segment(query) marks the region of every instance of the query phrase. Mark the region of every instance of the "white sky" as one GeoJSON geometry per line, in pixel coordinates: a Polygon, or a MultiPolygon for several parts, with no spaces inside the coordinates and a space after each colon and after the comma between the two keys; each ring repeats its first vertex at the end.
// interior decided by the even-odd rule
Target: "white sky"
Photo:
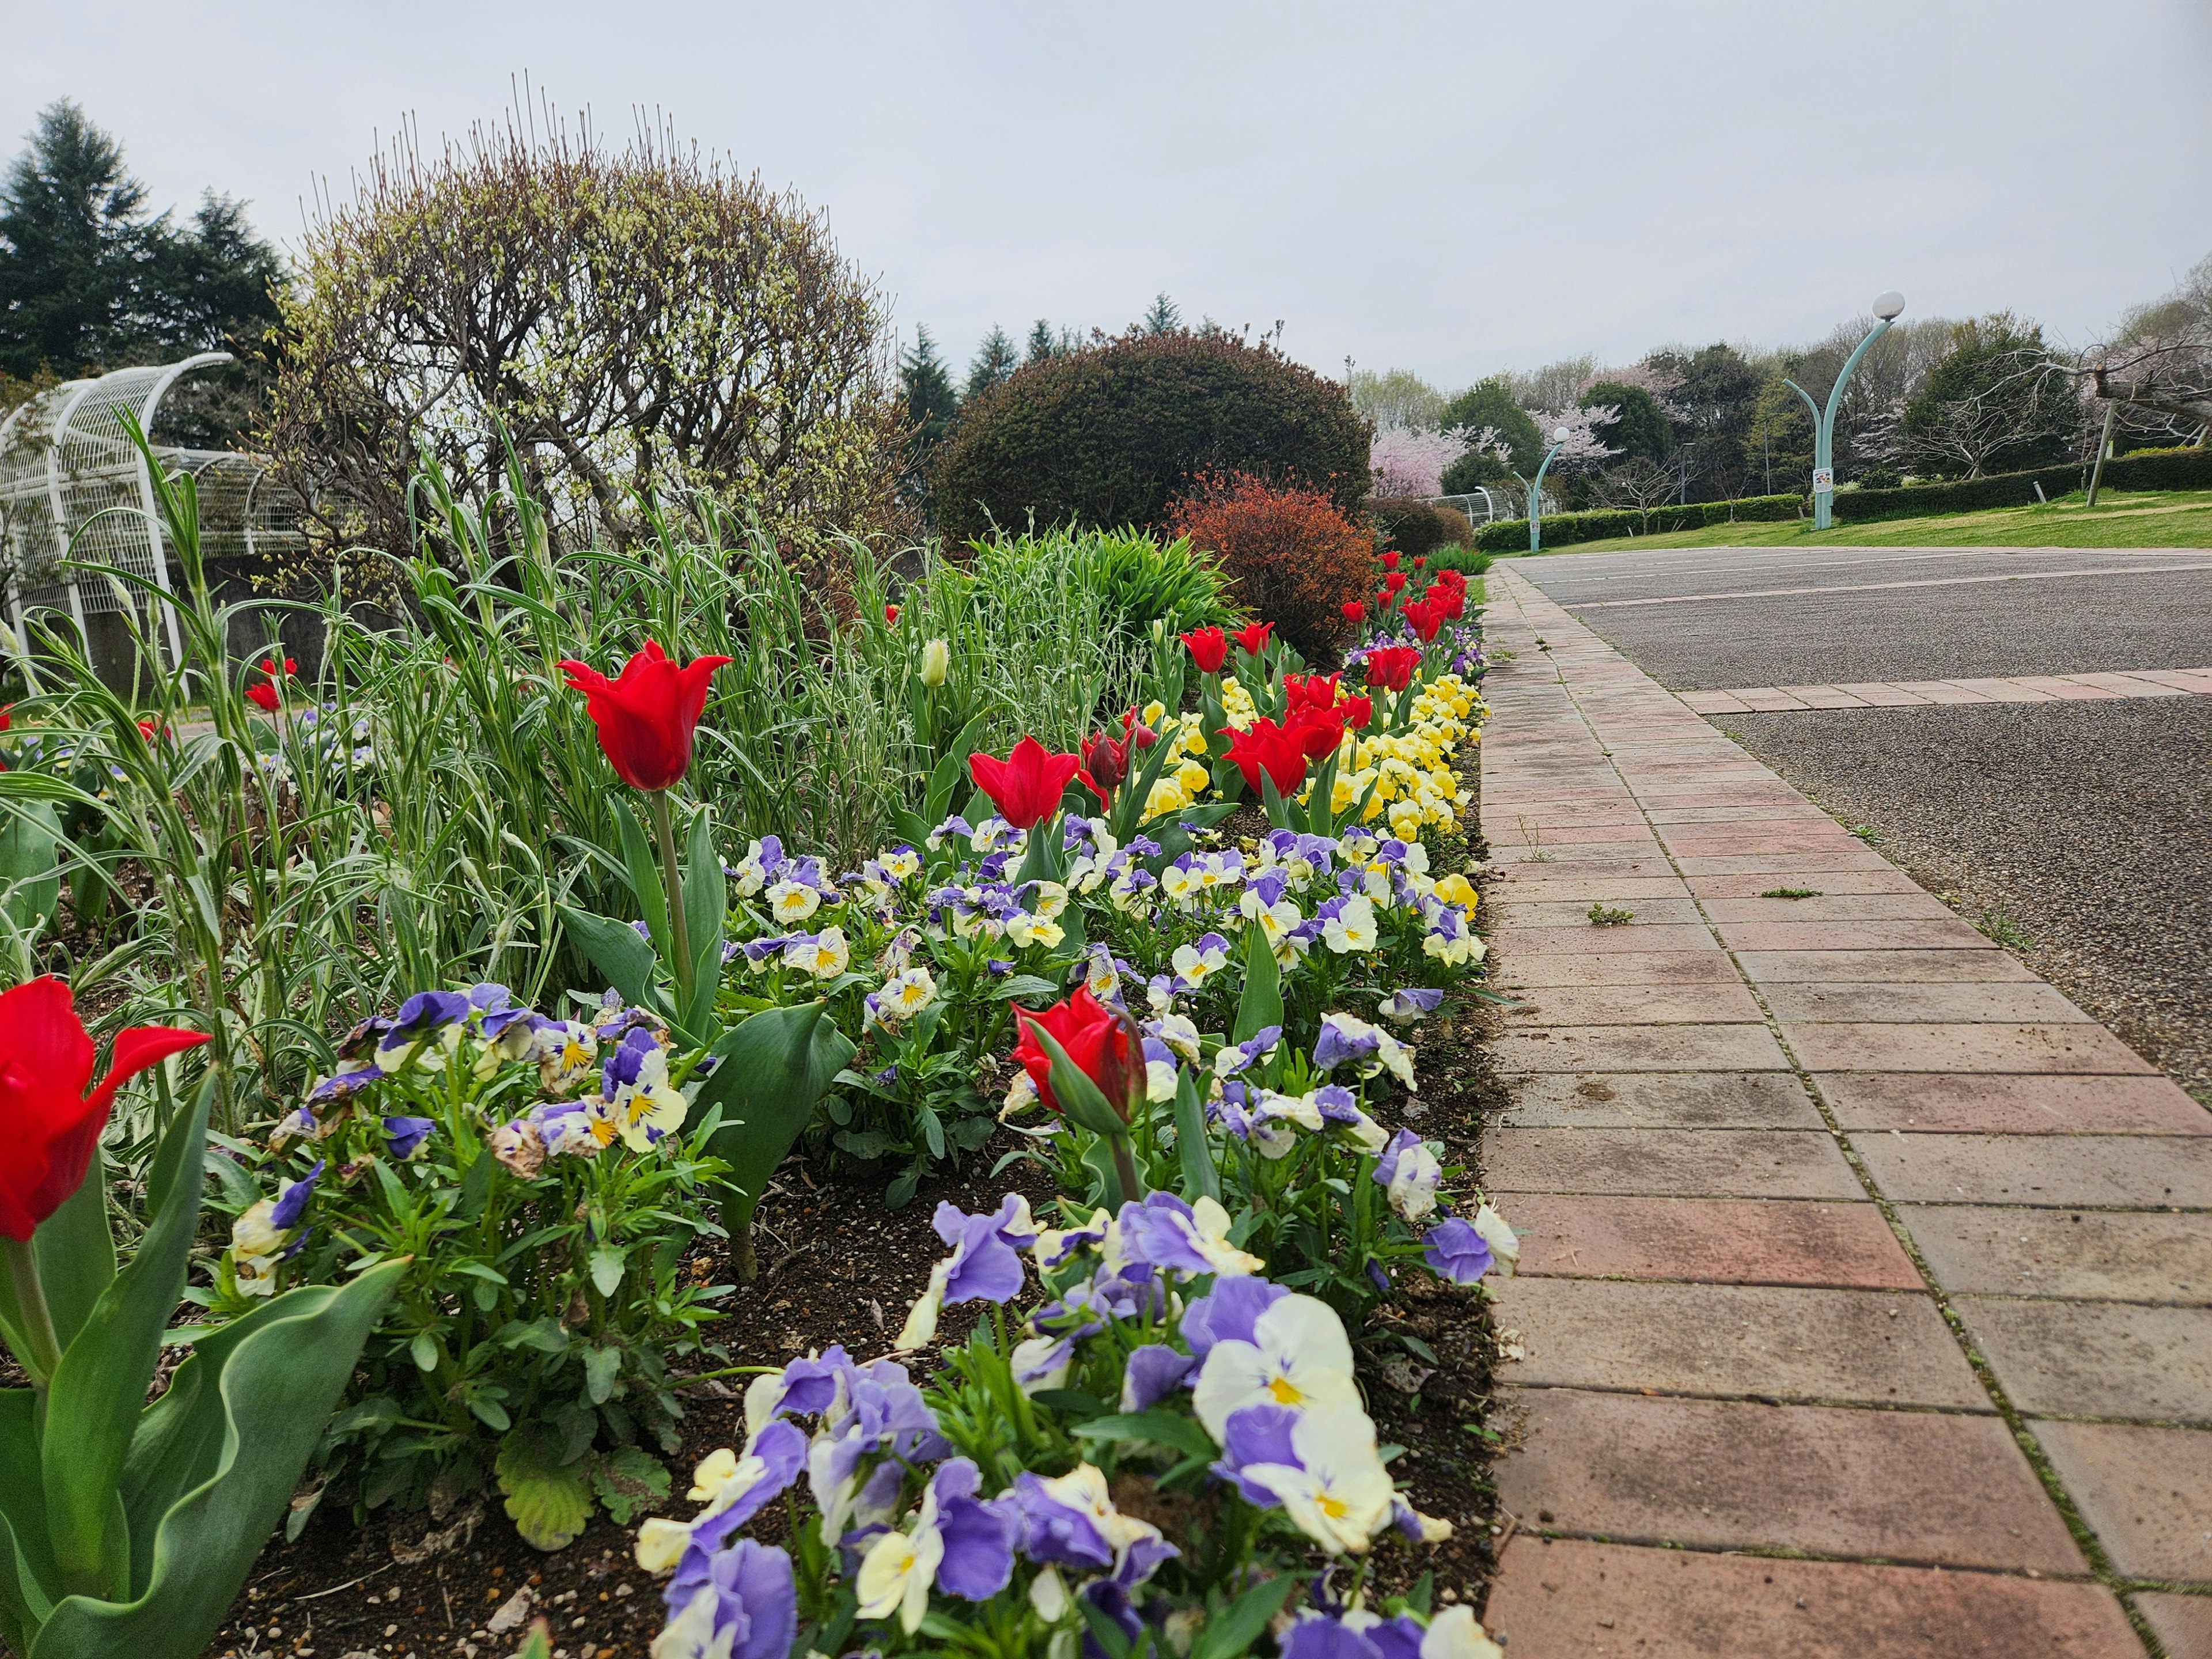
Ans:
{"type": "Polygon", "coordinates": [[[2197,0],[2057,0],[1569,3],[979,4],[621,4],[472,0],[77,6],[10,0],[0,60],[0,143],[26,131],[43,104],[72,95],[117,135],[159,203],[193,204],[204,185],[250,199],[264,232],[292,242],[314,179],[337,187],[410,114],[428,142],[503,112],[520,75],[619,139],[640,106],[827,210],[843,249],[891,294],[903,334],[924,321],[960,364],[994,319],[1019,337],[1033,319],[1119,329],[1164,288],[1189,318],[1286,327],[1285,349],[1324,372],[1406,366],[1447,386],[1586,350],[1625,362],[1663,342],[1809,340],[1894,285],[1916,316],[2014,307],[2081,344],[2212,251],[2212,8],[2197,0]]]}

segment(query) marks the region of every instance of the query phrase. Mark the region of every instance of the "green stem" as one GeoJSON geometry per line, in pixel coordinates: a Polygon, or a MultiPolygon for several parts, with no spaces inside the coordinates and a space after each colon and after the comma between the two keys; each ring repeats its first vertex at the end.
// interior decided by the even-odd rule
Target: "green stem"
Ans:
{"type": "Polygon", "coordinates": [[[1144,1192],[1138,1178],[1132,1154],[1130,1139],[1125,1133],[1109,1136],[1118,1177],[1121,1184],[1123,1202],[1140,1201],[1144,1192]]]}
{"type": "Polygon", "coordinates": [[[61,1348],[35,1262],[31,1243],[0,1237],[0,1251],[17,1304],[27,1352],[17,1356],[31,1376],[35,1389],[43,1395],[61,1360],[61,1348]]]}
{"type": "Polygon", "coordinates": [[[674,978],[678,988],[679,1014],[688,1014],[691,1003],[694,966],[690,955],[672,813],[665,790],[647,792],[647,799],[662,860],[666,907],[674,954],[674,978]]]}

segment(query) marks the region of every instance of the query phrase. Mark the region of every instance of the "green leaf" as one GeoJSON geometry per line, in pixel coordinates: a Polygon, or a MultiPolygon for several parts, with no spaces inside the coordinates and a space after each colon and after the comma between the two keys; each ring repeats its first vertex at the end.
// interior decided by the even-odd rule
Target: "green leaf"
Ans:
{"type": "Polygon", "coordinates": [[[1220,1199],[1219,1183],[1194,1077],[1189,1071],[1179,1068],[1175,1113],[1177,1152],[1182,1176],[1183,1196],[1188,1202],[1202,1196],[1220,1199]]]}
{"type": "Polygon", "coordinates": [[[1033,974],[1015,974],[991,988],[988,998],[994,1000],[1012,1000],[1034,998],[1057,999],[1060,988],[1053,981],[1033,974]]]}
{"type": "Polygon", "coordinates": [[[604,1405],[611,1396],[621,1367],[621,1349],[614,1347],[586,1349],[583,1357],[587,1395],[594,1405],[604,1405]]]}
{"type": "Polygon", "coordinates": [[[53,806],[42,801],[26,804],[11,803],[0,819],[0,906],[18,928],[27,932],[52,919],[58,905],[60,885],[56,848],[63,831],[53,806]]]}
{"type": "Polygon", "coordinates": [[[612,1296],[621,1282],[624,1270],[624,1252],[611,1244],[602,1244],[593,1249],[590,1255],[589,1275],[603,1297],[612,1296]]]}
{"type": "Polygon", "coordinates": [[[1167,1411],[1155,1409],[1136,1413],[1120,1413],[1095,1419],[1075,1426],[1070,1432],[1078,1438],[1111,1443],[1145,1443],[1163,1445],[1194,1456],[1212,1459],[1220,1453],[1202,1426],[1194,1419],[1167,1411]]]}
{"type": "Polygon", "coordinates": [[[410,1346],[410,1357],[419,1370],[427,1373],[434,1371],[439,1363],[438,1346],[429,1331],[422,1331],[414,1335],[410,1346]]]}
{"type": "Polygon", "coordinates": [[[97,1148],[82,1185],[33,1233],[31,1244],[58,1340],[64,1349],[74,1340],[116,1274],[116,1260],[106,1207],[107,1167],[104,1155],[97,1148]]]}
{"type": "Polygon", "coordinates": [[[629,926],[562,905],[555,906],[564,927],[591,963],[629,1004],[649,1008],[661,1007],[661,1000],[654,987],[656,957],[653,947],[629,926]]]}
{"type": "Polygon", "coordinates": [[[130,1516],[130,1599],[110,1602],[75,1596],[61,1602],[29,1650],[31,1659],[129,1659],[132,1656],[199,1653],[204,1650],[228,1614],[263,1546],[276,1530],[360,1354],[408,1265],[389,1262],[341,1286],[299,1287],[199,1340],[161,1398],[143,1413],[118,1489],[121,1508],[130,1516]]]}
{"type": "Polygon", "coordinates": [[[712,1139],[714,1153],[731,1166],[725,1224],[734,1237],[750,1228],[752,1212],[774,1171],[805,1127],[820,1097],[856,1049],[825,1016],[824,1004],[815,1002],[758,1012],[727,1031],[713,1047],[718,1063],[694,1102],[687,1127],[699,1123],[712,1108],[721,1108],[722,1125],[712,1139]]]}
{"type": "Polygon", "coordinates": [[[721,978],[721,952],[728,893],[720,857],[714,838],[712,811],[702,806],[693,817],[688,837],[684,881],[683,903],[689,941],[694,959],[695,990],[691,1006],[683,1011],[684,1025],[696,1038],[710,1037],[714,995],[721,978]]]}
{"type": "Polygon", "coordinates": [[[626,798],[617,797],[613,806],[622,841],[626,877],[649,931],[652,949],[663,960],[670,959],[667,905],[659,866],[649,837],[638,822],[626,798]]]}
{"type": "Polygon", "coordinates": [[[639,1512],[653,1509],[668,1497],[672,1482],[665,1467],[640,1448],[633,1446],[596,1455],[592,1461],[591,1486],[609,1516],[617,1525],[628,1526],[639,1512]]]}
{"type": "Polygon", "coordinates": [[[526,1543],[548,1553],[563,1548],[583,1532],[592,1508],[587,1468],[582,1458],[565,1465],[556,1462],[540,1431],[527,1425],[504,1437],[495,1462],[496,1480],[505,1498],[504,1509],[526,1543]]]}
{"type": "Polygon", "coordinates": [[[1291,1575],[1283,1574],[1253,1585],[1222,1612],[1209,1618],[1200,1628],[1189,1659],[1231,1659],[1248,1651],[1282,1607],[1297,1584],[1291,1575]]]}
{"type": "Polygon", "coordinates": [[[59,1362],[51,1384],[42,1432],[41,1465],[53,1550],[64,1589],[119,1598],[118,1563],[127,1561],[129,1538],[112,1536],[113,1493],[144,1403],[167,1322],[181,1298],[204,1182],[200,1178],[209,1093],[203,1089],[191,1108],[177,1111],[162,1137],[149,1177],[150,1221],[131,1260],[100,1294],[59,1362]]]}
{"type": "Polygon", "coordinates": [[[47,1543],[46,1510],[40,1475],[36,1398],[32,1389],[0,1390],[0,1631],[15,1653],[27,1653],[31,1636],[49,1615],[59,1593],[57,1571],[47,1543]]]}
{"type": "Polygon", "coordinates": [[[1127,1134],[1128,1124],[1109,1103],[1097,1085],[1075,1065],[1058,1041],[1039,1024],[1029,1028],[1049,1059],[1048,1081],[1052,1097],[1065,1118],[1097,1135],[1127,1134]]]}
{"type": "Polygon", "coordinates": [[[1257,921],[1248,923],[1246,943],[1246,979],[1234,1032],[1234,1041],[1243,1042],[1269,1025],[1282,1025],[1284,1015],[1279,969],[1271,946],[1257,921]]]}

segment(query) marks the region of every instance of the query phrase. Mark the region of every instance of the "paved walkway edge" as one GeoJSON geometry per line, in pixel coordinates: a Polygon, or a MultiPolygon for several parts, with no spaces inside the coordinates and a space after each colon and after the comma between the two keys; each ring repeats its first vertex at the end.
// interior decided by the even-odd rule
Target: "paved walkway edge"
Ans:
{"type": "Polygon", "coordinates": [[[1484,1616],[1516,1659],[1597,1653],[1753,1656],[2212,1656],[2212,1115],[1509,568],[1492,568],[1486,621],[1492,654],[1481,807],[1493,873],[1486,900],[1496,985],[1516,998],[1495,1054],[1510,1103],[1484,1134],[1486,1182],[1522,1237],[1522,1273],[1500,1290],[1497,1477],[1505,1543],[1484,1616]]]}

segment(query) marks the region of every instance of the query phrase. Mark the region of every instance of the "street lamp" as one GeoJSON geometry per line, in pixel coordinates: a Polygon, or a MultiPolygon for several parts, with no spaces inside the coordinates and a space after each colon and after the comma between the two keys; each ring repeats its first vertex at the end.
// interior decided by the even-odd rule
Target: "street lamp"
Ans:
{"type": "Polygon", "coordinates": [[[1528,493],[1528,514],[1529,527],[1529,553],[1534,554],[1540,551],[1540,487],[1545,473],[1552,461],[1571,435],[1569,428],[1563,423],[1554,428],[1552,436],[1553,442],[1542,459],[1533,483],[1516,472],[1512,475],[1522,483],[1528,493]]]}
{"type": "Polygon", "coordinates": [[[1825,410],[1814,404],[1812,397],[1786,376],[1784,381],[1804,400],[1814,421],[1815,445],[1813,486],[1815,531],[1832,527],[1833,483],[1832,442],[1833,425],[1844,386],[1870,345],[1887,330],[1905,308],[1905,296],[1893,289],[1878,295],[1870,307],[1879,321],[1852,353],[1832,386],[1825,410]]]}

